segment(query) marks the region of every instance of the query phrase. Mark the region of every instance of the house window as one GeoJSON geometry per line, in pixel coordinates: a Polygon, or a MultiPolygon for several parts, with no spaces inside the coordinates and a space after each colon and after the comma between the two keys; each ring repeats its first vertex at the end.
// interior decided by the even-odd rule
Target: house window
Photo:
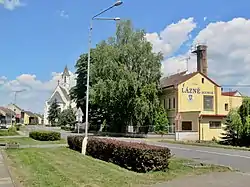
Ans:
{"type": "Polygon", "coordinates": [[[190,121],[183,121],[182,124],[182,131],[192,131],[192,122],[190,121]]]}
{"type": "Polygon", "coordinates": [[[221,129],[221,122],[219,121],[210,121],[209,124],[210,129],[221,129]]]}
{"type": "Polygon", "coordinates": [[[164,98],[164,109],[166,109],[166,100],[164,98]]]}
{"type": "Polygon", "coordinates": [[[175,98],[173,98],[173,108],[175,108],[175,98]]]}
{"type": "Polygon", "coordinates": [[[204,85],[204,78],[202,78],[202,82],[204,85]]]}
{"type": "Polygon", "coordinates": [[[169,98],[168,104],[169,104],[168,108],[171,109],[171,99],[169,98]]]}
{"type": "Polygon", "coordinates": [[[204,104],[203,102],[204,106],[204,111],[213,111],[214,99],[214,97],[212,96],[205,95],[203,99],[204,99],[204,104]]]}
{"type": "Polygon", "coordinates": [[[225,111],[228,111],[229,109],[228,103],[225,103],[225,111]]]}

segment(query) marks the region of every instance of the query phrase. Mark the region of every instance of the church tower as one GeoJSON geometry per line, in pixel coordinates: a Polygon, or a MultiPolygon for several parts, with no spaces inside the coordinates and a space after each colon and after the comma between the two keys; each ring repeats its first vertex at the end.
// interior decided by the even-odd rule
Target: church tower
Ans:
{"type": "Polygon", "coordinates": [[[68,90],[66,91],[69,91],[71,86],[70,83],[70,76],[69,71],[67,67],[67,65],[66,65],[63,72],[62,77],[61,85],[66,89],[68,90]]]}

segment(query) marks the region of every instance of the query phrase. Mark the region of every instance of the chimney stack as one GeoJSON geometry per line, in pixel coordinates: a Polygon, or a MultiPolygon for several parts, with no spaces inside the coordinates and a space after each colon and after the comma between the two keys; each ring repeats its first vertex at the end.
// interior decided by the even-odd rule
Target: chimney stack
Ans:
{"type": "Polygon", "coordinates": [[[198,45],[195,51],[191,52],[194,53],[198,54],[197,55],[197,71],[201,73],[202,73],[207,76],[208,72],[207,56],[207,46],[205,45],[198,45]]]}

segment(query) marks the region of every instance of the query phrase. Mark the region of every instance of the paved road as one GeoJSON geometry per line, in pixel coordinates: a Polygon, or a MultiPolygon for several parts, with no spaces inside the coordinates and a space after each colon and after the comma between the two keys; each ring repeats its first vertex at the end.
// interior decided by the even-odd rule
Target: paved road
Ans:
{"type": "Polygon", "coordinates": [[[183,187],[189,185],[187,186],[194,187],[201,187],[199,186],[206,187],[249,187],[250,181],[250,176],[242,174],[243,173],[225,172],[227,173],[222,172],[224,173],[210,173],[205,175],[197,176],[188,176],[170,181],[165,183],[153,185],[152,187],[183,187]]]}
{"type": "MultiPolygon", "coordinates": [[[[153,142],[146,142],[149,144],[153,145],[157,145],[165,147],[168,147],[171,151],[172,154],[178,157],[190,159],[193,159],[200,162],[219,165],[229,166],[233,168],[242,172],[245,172],[250,174],[250,151],[231,150],[227,149],[219,148],[203,147],[197,146],[183,145],[167,143],[153,142]]],[[[119,138],[120,139],[126,141],[140,142],[144,142],[143,140],[139,140],[119,138]]]]}
{"type": "MultiPolygon", "coordinates": [[[[193,159],[204,163],[220,165],[229,166],[233,168],[242,172],[250,173],[250,151],[231,150],[227,149],[219,148],[203,147],[197,146],[183,145],[167,143],[153,142],[147,142],[148,144],[157,145],[170,148],[172,154],[176,155],[175,156],[189,159],[193,159]]],[[[50,127],[34,126],[32,127],[28,127],[28,130],[41,129],[48,129],[61,132],[63,138],[65,138],[69,135],[72,135],[73,133],[62,131],[58,128],[50,127]]],[[[118,139],[126,141],[142,142],[142,140],[129,139],[121,138],[116,138],[118,139]]]]}

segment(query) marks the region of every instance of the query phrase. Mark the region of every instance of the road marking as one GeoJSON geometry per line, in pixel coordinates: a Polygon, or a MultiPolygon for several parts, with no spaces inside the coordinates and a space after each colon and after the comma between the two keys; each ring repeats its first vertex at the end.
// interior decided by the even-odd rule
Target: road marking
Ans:
{"type": "Polygon", "coordinates": [[[222,153],[209,151],[199,150],[194,149],[182,148],[178,147],[166,146],[171,149],[171,148],[174,149],[184,150],[189,151],[194,151],[204,153],[213,154],[225,156],[238,157],[243,158],[250,159],[250,156],[246,156],[233,154],[222,153]]]}

